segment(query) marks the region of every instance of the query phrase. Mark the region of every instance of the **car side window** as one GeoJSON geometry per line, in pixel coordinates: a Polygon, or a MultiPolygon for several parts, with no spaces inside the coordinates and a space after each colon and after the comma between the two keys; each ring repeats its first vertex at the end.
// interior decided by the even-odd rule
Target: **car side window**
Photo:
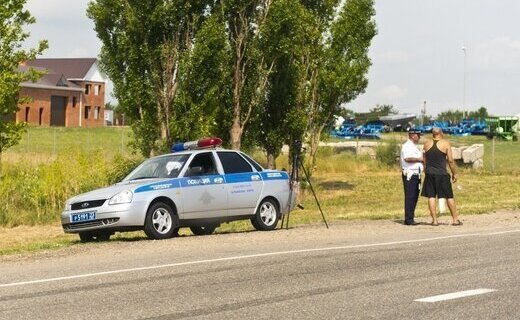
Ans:
{"type": "Polygon", "coordinates": [[[185,176],[194,176],[213,175],[218,173],[212,153],[208,152],[209,153],[202,153],[195,155],[189,166],[185,176]]]}
{"type": "Polygon", "coordinates": [[[246,154],[245,153],[241,153],[241,154],[258,172],[262,172],[263,170],[263,168],[253,159],[246,154]]]}
{"type": "Polygon", "coordinates": [[[225,173],[227,174],[238,173],[253,172],[251,165],[236,152],[217,152],[219,158],[222,164],[225,173]]]}

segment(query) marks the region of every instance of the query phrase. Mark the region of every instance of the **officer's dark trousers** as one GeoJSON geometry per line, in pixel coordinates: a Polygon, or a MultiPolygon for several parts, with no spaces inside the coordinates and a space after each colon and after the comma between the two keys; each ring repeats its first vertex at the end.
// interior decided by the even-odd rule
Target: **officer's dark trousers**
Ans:
{"type": "Polygon", "coordinates": [[[419,175],[413,175],[410,180],[407,180],[406,176],[402,175],[405,197],[405,224],[412,224],[414,221],[414,214],[419,195],[419,191],[420,177],[419,175]]]}

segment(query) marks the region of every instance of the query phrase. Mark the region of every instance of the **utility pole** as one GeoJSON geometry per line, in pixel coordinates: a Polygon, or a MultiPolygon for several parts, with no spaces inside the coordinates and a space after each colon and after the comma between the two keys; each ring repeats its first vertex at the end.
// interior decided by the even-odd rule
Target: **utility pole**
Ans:
{"type": "Polygon", "coordinates": [[[466,47],[462,45],[462,49],[464,57],[464,61],[463,62],[464,64],[463,69],[464,67],[463,74],[463,118],[467,117],[466,116],[466,72],[467,66],[466,51],[466,47]]]}

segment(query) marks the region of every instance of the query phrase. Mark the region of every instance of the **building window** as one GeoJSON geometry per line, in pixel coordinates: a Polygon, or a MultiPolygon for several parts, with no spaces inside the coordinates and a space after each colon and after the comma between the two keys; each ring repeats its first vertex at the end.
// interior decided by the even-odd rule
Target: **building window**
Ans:
{"type": "Polygon", "coordinates": [[[72,106],[75,107],[76,107],[77,101],[77,97],[73,96],[72,99],[72,106]]]}
{"type": "Polygon", "coordinates": [[[25,122],[29,122],[29,119],[30,107],[27,106],[25,109],[25,122]]]}
{"type": "Polygon", "coordinates": [[[89,116],[91,107],[89,106],[85,106],[84,114],[84,118],[87,119],[89,119],[89,116]]]}
{"type": "Polygon", "coordinates": [[[100,85],[95,85],[94,88],[95,92],[94,93],[95,95],[99,95],[101,87],[100,85]]]}
{"type": "Polygon", "coordinates": [[[86,85],[85,86],[85,95],[89,95],[91,90],[91,86],[92,85],[88,84],[86,85]]]}
{"type": "Polygon", "coordinates": [[[39,110],[39,124],[41,127],[42,123],[43,113],[43,108],[40,107],[39,110]]]}
{"type": "Polygon", "coordinates": [[[94,119],[99,119],[100,111],[102,109],[98,106],[96,106],[94,110],[94,119]]]}

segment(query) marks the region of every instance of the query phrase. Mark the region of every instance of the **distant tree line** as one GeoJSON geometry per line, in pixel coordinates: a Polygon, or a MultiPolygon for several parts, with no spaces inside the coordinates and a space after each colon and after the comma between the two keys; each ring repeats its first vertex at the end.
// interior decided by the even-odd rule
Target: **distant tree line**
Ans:
{"type": "Polygon", "coordinates": [[[465,112],[461,110],[451,110],[440,113],[437,116],[437,120],[444,121],[459,122],[464,118],[476,120],[484,120],[491,116],[488,112],[486,107],[482,106],[478,110],[468,111],[470,112],[465,112]]]}
{"type": "Polygon", "coordinates": [[[351,101],[364,91],[367,85],[367,73],[371,63],[367,52],[376,32],[374,0],[220,0],[169,1],[165,0],[138,1],[134,0],[94,0],[89,5],[87,14],[94,22],[97,34],[102,43],[100,62],[102,68],[114,83],[114,94],[122,111],[131,122],[135,138],[135,147],[145,156],[163,152],[175,141],[217,135],[223,138],[231,148],[238,149],[253,145],[264,148],[271,168],[284,143],[291,145],[292,140],[306,140],[313,158],[324,129],[343,104],[351,101]]]}

